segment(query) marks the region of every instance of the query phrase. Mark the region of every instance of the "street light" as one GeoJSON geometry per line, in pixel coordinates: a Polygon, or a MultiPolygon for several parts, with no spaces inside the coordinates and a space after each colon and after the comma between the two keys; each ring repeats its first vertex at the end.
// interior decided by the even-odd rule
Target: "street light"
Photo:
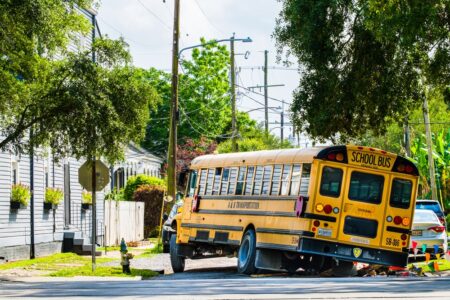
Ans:
{"type": "MultiPolygon", "coordinates": [[[[234,48],[234,41],[240,41],[244,43],[249,43],[254,41],[250,37],[244,38],[235,38],[234,33],[231,38],[226,39],[214,40],[201,44],[199,44],[183,48],[178,52],[177,58],[179,59],[183,51],[199,47],[203,47],[207,45],[212,44],[223,42],[230,42],[230,65],[231,73],[230,92],[232,99],[232,151],[237,152],[238,150],[236,140],[237,136],[236,115],[236,105],[235,82],[235,70],[234,55],[235,57],[234,48]]],[[[175,165],[173,167],[175,170],[175,165]]],[[[169,168],[173,166],[169,166],[169,168]]]]}
{"type": "MultiPolygon", "coordinates": [[[[244,112],[247,113],[258,110],[265,109],[265,107],[259,107],[261,108],[250,109],[252,110],[250,110],[244,112]]],[[[268,107],[268,109],[279,110],[283,109],[280,107],[282,106],[277,106],[279,107],[268,107]]]]}
{"type": "Polygon", "coordinates": [[[176,179],[177,135],[178,111],[178,69],[179,59],[183,51],[199,47],[203,47],[209,44],[224,42],[230,42],[231,53],[230,57],[231,69],[232,116],[232,133],[233,150],[235,150],[236,141],[235,141],[237,134],[236,135],[235,89],[234,54],[234,41],[240,41],[245,43],[252,42],[251,37],[237,39],[233,36],[228,39],[215,40],[204,43],[183,48],[178,51],[179,39],[179,14],[180,2],[179,0],[175,0],[174,17],[173,47],[172,58],[172,94],[170,114],[169,147],[168,145],[168,167],[167,171],[168,183],[168,195],[173,199],[175,199],[176,189],[176,179]]]}
{"type": "Polygon", "coordinates": [[[235,42],[236,41],[241,41],[245,43],[253,42],[251,41],[253,40],[249,37],[241,39],[237,39],[233,37],[228,39],[212,40],[211,41],[201,44],[199,44],[183,48],[178,52],[178,58],[180,58],[183,51],[195,48],[207,46],[205,45],[208,45],[223,42],[231,42],[233,38],[235,42]]]}

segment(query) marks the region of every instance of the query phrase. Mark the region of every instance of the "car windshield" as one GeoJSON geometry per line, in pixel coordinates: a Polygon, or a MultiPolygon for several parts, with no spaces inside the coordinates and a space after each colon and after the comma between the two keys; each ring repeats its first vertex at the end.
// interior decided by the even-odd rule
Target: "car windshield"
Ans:
{"type": "Polygon", "coordinates": [[[432,212],[425,210],[416,210],[414,216],[413,222],[416,223],[426,223],[439,222],[436,215],[432,212]]]}
{"type": "Polygon", "coordinates": [[[436,213],[438,214],[442,214],[441,208],[440,207],[438,203],[434,202],[420,202],[416,204],[416,209],[424,209],[431,210],[436,213]]]}

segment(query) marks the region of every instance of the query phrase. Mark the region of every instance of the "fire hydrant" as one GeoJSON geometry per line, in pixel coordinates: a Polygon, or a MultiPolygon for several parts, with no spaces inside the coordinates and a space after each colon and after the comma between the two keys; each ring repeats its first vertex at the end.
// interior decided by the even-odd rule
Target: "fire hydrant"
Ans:
{"type": "Polygon", "coordinates": [[[120,246],[121,258],[121,262],[123,273],[129,274],[131,273],[130,266],[130,261],[133,257],[133,254],[128,252],[127,246],[124,240],[124,238],[122,238],[120,246]]]}

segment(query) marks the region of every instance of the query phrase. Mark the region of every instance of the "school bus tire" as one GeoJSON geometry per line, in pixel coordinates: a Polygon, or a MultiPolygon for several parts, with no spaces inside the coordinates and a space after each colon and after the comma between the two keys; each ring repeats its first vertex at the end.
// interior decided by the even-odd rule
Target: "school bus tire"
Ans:
{"type": "Polygon", "coordinates": [[[333,270],[333,275],[339,277],[347,277],[354,276],[357,274],[356,267],[351,261],[345,261],[339,260],[339,264],[334,261],[333,260],[332,272],[333,270]]]}
{"type": "Polygon", "coordinates": [[[175,233],[171,235],[170,240],[170,259],[172,268],[174,273],[179,273],[184,271],[185,267],[185,257],[181,256],[178,255],[179,251],[180,245],[176,243],[176,233],[175,233]]]}
{"type": "Polygon", "coordinates": [[[256,232],[252,229],[248,229],[243,236],[241,244],[239,248],[238,255],[238,264],[237,268],[239,273],[249,275],[254,274],[257,270],[255,266],[256,254],[256,232]]]}

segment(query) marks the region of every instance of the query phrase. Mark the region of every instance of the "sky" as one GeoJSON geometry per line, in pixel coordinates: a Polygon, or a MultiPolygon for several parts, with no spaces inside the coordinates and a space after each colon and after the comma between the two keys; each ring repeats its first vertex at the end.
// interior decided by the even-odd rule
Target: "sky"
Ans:
{"type": "MultiPolygon", "coordinates": [[[[251,37],[252,43],[235,42],[237,78],[237,85],[244,87],[264,85],[264,74],[262,68],[264,64],[264,50],[268,50],[268,84],[284,84],[284,86],[269,88],[269,104],[273,109],[269,110],[269,123],[275,123],[280,121],[280,114],[281,100],[286,102],[285,110],[287,114],[289,105],[292,101],[292,94],[299,82],[299,75],[294,65],[287,68],[283,65],[277,63],[275,41],[272,37],[277,17],[281,8],[281,3],[275,0],[181,0],[180,17],[180,49],[186,47],[199,44],[200,38],[204,36],[207,40],[214,39],[226,39],[235,34],[236,38],[242,38],[251,37]],[[247,59],[242,55],[249,51],[247,59]]],[[[167,71],[171,71],[172,36],[174,0],[103,0],[98,10],[98,21],[101,33],[113,38],[124,37],[129,45],[134,65],[145,68],[153,67],[167,71]]],[[[237,88],[237,106],[240,111],[262,108],[264,101],[263,90],[255,89],[256,94],[242,88],[237,88]]],[[[250,112],[251,117],[259,121],[264,121],[264,110],[260,109],[250,112]]],[[[271,132],[279,136],[280,132],[279,124],[270,124],[271,132]]],[[[292,127],[286,126],[284,132],[285,137],[292,133],[292,127]]],[[[189,59],[191,51],[184,51],[183,58],[189,59]]],[[[287,116],[284,122],[290,122],[287,116]]]]}

